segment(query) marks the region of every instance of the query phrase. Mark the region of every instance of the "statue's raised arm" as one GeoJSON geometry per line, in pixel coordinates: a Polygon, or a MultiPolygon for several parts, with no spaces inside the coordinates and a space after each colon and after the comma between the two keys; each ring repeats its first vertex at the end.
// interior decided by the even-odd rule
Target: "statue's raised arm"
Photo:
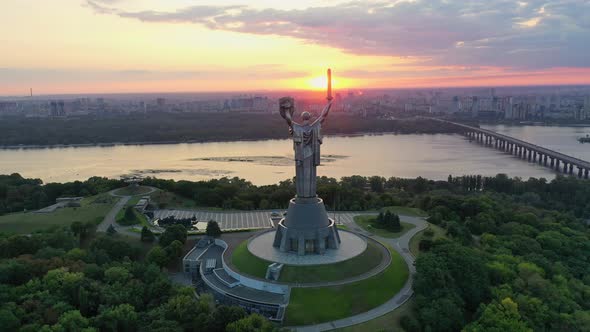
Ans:
{"type": "Polygon", "coordinates": [[[314,125],[318,122],[323,123],[326,119],[331,108],[332,104],[333,96],[332,98],[331,73],[331,69],[328,69],[327,72],[327,95],[326,99],[328,100],[328,104],[325,106],[320,115],[313,123],[314,125]]]}
{"type": "Polygon", "coordinates": [[[292,128],[293,122],[292,118],[294,111],[294,99],[291,97],[283,97],[279,99],[280,114],[286,121],[290,128],[292,128]]]}

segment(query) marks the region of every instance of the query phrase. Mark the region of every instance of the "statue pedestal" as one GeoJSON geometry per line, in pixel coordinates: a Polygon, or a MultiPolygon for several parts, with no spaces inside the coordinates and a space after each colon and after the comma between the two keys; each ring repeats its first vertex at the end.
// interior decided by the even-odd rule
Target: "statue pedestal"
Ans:
{"type": "Polygon", "coordinates": [[[313,198],[293,198],[290,202],[286,218],[283,218],[278,224],[273,244],[274,247],[278,247],[283,252],[295,252],[299,255],[320,254],[325,253],[326,249],[338,249],[340,245],[340,239],[337,228],[334,221],[328,217],[322,198],[315,197],[313,198]]]}

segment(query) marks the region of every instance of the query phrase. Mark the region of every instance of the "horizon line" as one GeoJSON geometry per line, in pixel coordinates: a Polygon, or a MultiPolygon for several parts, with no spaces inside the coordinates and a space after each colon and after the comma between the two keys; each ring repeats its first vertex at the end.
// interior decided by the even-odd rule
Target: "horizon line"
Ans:
{"type": "MultiPolygon", "coordinates": [[[[138,91],[132,92],[77,92],[55,93],[50,93],[32,94],[14,95],[0,94],[0,98],[17,98],[24,99],[26,98],[33,99],[37,97],[60,96],[93,95],[123,95],[146,94],[220,94],[243,93],[279,93],[283,92],[310,93],[324,93],[324,90],[314,89],[293,89],[265,90],[213,90],[191,91],[164,91],[142,92],[138,91]]],[[[443,89],[459,89],[482,88],[511,88],[534,87],[590,87],[590,83],[580,84],[526,84],[504,85],[490,85],[444,86],[415,86],[372,88],[364,88],[354,87],[343,89],[334,89],[334,95],[339,91],[368,91],[391,90],[420,90],[443,89]]]]}

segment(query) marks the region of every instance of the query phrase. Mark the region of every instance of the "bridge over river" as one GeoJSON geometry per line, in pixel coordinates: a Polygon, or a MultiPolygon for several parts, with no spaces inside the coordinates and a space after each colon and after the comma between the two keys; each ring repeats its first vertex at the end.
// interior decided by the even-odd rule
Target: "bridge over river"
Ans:
{"type": "Polygon", "coordinates": [[[435,118],[427,118],[429,119],[442,122],[460,127],[462,134],[469,138],[471,141],[475,141],[485,146],[492,147],[515,156],[553,169],[557,172],[562,172],[566,174],[574,175],[574,167],[576,167],[578,177],[588,179],[590,167],[590,162],[586,161],[549,149],[524,141],[488,130],[459,123],[435,118]]]}

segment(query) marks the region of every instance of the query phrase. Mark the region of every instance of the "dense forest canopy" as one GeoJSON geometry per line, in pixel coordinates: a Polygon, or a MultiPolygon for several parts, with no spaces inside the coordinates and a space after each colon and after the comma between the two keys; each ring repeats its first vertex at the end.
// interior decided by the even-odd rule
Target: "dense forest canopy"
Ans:
{"type": "MultiPolygon", "coordinates": [[[[149,254],[146,260],[141,259],[138,245],[112,235],[86,233],[77,235],[73,227],[35,233],[30,235],[0,236],[0,331],[28,331],[32,332],[117,331],[131,332],[136,331],[209,331],[213,332],[232,331],[272,331],[276,328],[265,319],[257,315],[249,316],[242,308],[216,305],[212,297],[206,295],[196,298],[192,287],[174,285],[149,254]]],[[[161,247],[155,246],[153,252],[161,247]]]]}
{"type": "MultiPolygon", "coordinates": [[[[590,182],[572,177],[558,176],[553,180],[511,178],[500,174],[494,177],[476,176],[449,177],[447,181],[433,181],[421,178],[411,179],[351,176],[339,180],[323,177],[318,179],[318,191],[330,209],[351,210],[367,210],[396,205],[420,208],[428,212],[428,221],[443,228],[447,236],[420,246],[422,252],[416,260],[415,304],[411,313],[402,317],[401,324],[407,331],[590,331],[590,182]]],[[[208,319],[220,309],[189,297],[186,289],[178,289],[166,283],[158,268],[167,264],[171,256],[180,257],[179,242],[186,240],[185,233],[171,232],[148,254],[147,263],[141,263],[133,246],[106,236],[99,236],[86,247],[78,247],[78,237],[89,234],[73,224],[74,231],[60,230],[23,236],[3,236],[0,240],[0,301],[0,322],[1,326],[26,326],[26,331],[46,326],[58,330],[64,324],[80,324],[85,327],[107,330],[113,326],[131,326],[135,329],[155,330],[176,329],[207,329],[208,319]],[[187,300],[197,310],[185,316],[167,310],[187,300]],[[117,321],[122,316],[136,317],[133,322],[117,321]],[[151,290],[155,280],[162,284],[163,289],[151,290]],[[138,276],[154,275],[149,284],[138,276]],[[55,288],[57,277],[66,281],[55,288]]],[[[268,186],[257,186],[238,178],[192,182],[147,178],[144,183],[176,194],[201,206],[241,209],[285,208],[295,190],[291,180],[268,186]]],[[[24,179],[16,174],[0,177],[0,201],[3,206],[24,206],[32,193],[46,193],[47,188],[66,194],[90,194],[120,186],[121,182],[98,178],[78,183],[43,185],[38,180],[24,179]]],[[[260,323],[255,316],[246,319],[260,323]]],[[[236,320],[246,316],[235,313],[236,320]]]]}
{"type": "MultiPolygon", "coordinates": [[[[279,115],[238,113],[151,113],[110,116],[88,116],[68,118],[37,118],[7,117],[0,120],[0,146],[37,145],[41,146],[67,144],[132,143],[145,143],[168,142],[245,140],[288,138],[288,132],[285,122],[279,115]]],[[[428,120],[387,120],[339,114],[331,114],[324,127],[323,133],[327,135],[368,132],[425,133],[457,133],[457,127],[428,120]]]]}

